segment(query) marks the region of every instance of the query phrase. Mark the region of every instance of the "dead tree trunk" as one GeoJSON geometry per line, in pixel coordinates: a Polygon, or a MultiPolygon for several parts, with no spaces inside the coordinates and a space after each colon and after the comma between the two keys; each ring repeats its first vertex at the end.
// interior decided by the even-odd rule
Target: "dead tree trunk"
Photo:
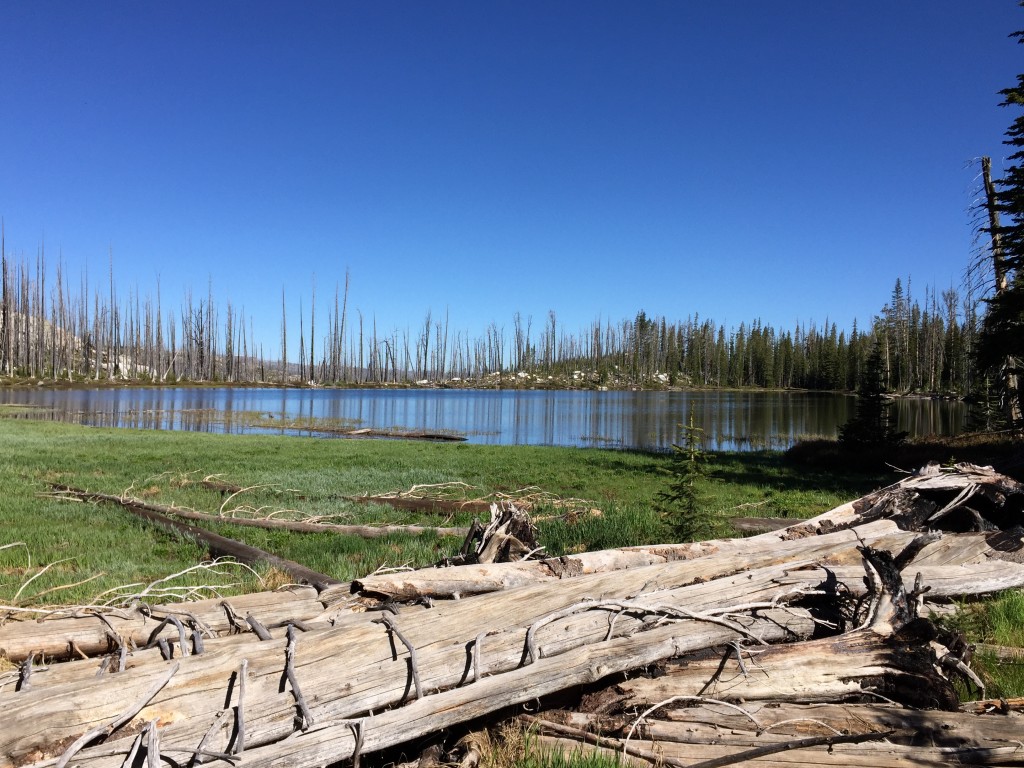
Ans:
{"type": "MultiPolygon", "coordinates": [[[[73,764],[87,768],[115,768],[132,753],[187,761],[200,752],[212,762],[245,766],[311,768],[406,743],[551,694],[611,689],[612,710],[618,701],[668,706],[656,697],[743,698],[765,695],[788,701],[885,696],[909,705],[955,710],[959,702],[949,680],[967,668],[919,609],[930,577],[948,573],[942,592],[964,596],[1024,583],[1019,526],[1024,497],[1018,484],[982,470],[967,467],[957,472],[929,472],[804,524],[765,536],[776,552],[731,553],[731,570],[712,554],[528,584],[461,600],[438,601],[430,608],[383,603],[378,611],[323,613],[310,622],[275,630],[212,640],[204,650],[182,640],[166,654],[126,652],[123,670],[111,672],[113,659],[74,662],[52,674],[25,661],[12,684],[1,688],[0,768],[73,764]],[[623,682],[623,673],[635,678],[656,666],[671,672],[656,679],[674,687],[643,691],[640,682],[623,682]],[[920,535],[913,528],[941,526],[952,532],[920,535]],[[691,662],[687,669],[669,663],[674,659],[691,662]]],[[[890,740],[889,728],[784,744],[812,766],[827,758],[846,765],[873,760],[880,765],[1019,759],[1019,746],[982,739],[951,752],[924,751],[920,760],[890,740]],[[805,752],[826,747],[831,738],[832,755],[805,752]]],[[[682,764],[724,765],[738,758],[766,761],[780,745],[748,740],[744,745],[707,744],[671,758],[682,764]]]]}

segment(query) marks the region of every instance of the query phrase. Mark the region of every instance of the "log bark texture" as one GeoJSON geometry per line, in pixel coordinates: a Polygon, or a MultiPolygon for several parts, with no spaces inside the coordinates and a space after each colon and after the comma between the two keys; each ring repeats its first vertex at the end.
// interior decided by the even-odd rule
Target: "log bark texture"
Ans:
{"type": "MultiPolygon", "coordinates": [[[[1020,527],[1024,496],[1018,483],[983,469],[965,466],[955,471],[929,470],[810,521],[751,539],[592,553],[556,576],[551,562],[431,569],[457,586],[489,577],[494,591],[460,586],[447,594],[473,598],[436,601],[432,607],[399,605],[395,598],[420,599],[423,586],[390,592],[368,579],[352,585],[381,609],[355,612],[335,604],[350,587],[328,588],[315,597],[318,615],[291,628],[254,631],[267,622],[253,611],[252,633],[211,639],[199,653],[130,652],[123,671],[98,670],[100,660],[69,662],[59,671],[20,674],[17,683],[0,688],[0,768],[42,768],[63,759],[70,765],[97,768],[121,766],[144,730],[138,751],[186,762],[202,749],[211,764],[303,768],[333,763],[447,731],[527,702],[581,695],[595,717],[652,708],[640,725],[645,742],[673,728],[651,723],[650,716],[670,706],[731,699],[733,742],[709,736],[724,725],[693,725],[691,743],[660,738],[650,754],[671,765],[723,765],[739,759],[775,765],[881,765],[1010,764],[1021,759],[1024,747],[1004,740],[1008,715],[979,717],[968,741],[923,746],[908,740],[913,728],[876,717],[858,730],[824,717],[772,720],[762,706],[751,716],[752,700],[769,696],[771,703],[894,699],[906,707],[930,707],[938,735],[966,721],[951,681],[967,667],[921,610],[924,595],[970,595],[1024,585],[1020,527]],[[736,726],[736,715],[753,722],[736,726]]],[[[587,723],[563,725],[587,732],[587,723]]]]}

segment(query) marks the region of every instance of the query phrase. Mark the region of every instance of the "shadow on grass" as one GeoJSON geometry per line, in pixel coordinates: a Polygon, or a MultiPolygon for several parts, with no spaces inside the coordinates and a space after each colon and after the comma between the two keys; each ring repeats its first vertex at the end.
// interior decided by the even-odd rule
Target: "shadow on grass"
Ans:
{"type": "Polygon", "coordinates": [[[930,437],[911,440],[898,447],[875,451],[865,450],[852,451],[844,450],[837,440],[817,439],[799,442],[784,454],[786,463],[803,469],[836,472],[882,473],[886,468],[913,472],[931,462],[947,465],[966,463],[992,467],[997,471],[1019,480],[1024,476],[1024,440],[1007,433],[975,433],[950,437],[930,437]]]}
{"type": "Polygon", "coordinates": [[[761,453],[745,453],[713,454],[711,477],[720,482],[748,485],[760,485],[779,491],[804,491],[812,488],[844,496],[856,497],[882,486],[892,483],[898,478],[891,468],[882,465],[874,469],[837,464],[830,466],[824,466],[796,461],[783,454],[765,452],[761,453]]]}

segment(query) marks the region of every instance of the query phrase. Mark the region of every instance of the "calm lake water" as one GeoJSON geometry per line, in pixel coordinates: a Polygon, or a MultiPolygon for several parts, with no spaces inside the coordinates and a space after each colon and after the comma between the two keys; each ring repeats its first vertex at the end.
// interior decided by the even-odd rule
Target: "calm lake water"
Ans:
{"type": "MultiPolygon", "coordinates": [[[[644,392],[441,390],[254,389],[252,388],[145,388],[80,390],[0,389],[0,403],[32,406],[33,416],[107,427],[201,431],[229,433],[316,434],[315,430],[282,428],[274,424],[302,418],[320,426],[458,433],[472,443],[553,445],[667,450],[679,437],[678,427],[693,409],[695,422],[705,430],[705,447],[716,450],[784,449],[803,436],[832,435],[854,413],[855,397],[828,393],[782,392],[644,392]]],[[[914,436],[955,434],[963,429],[967,408],[960,402],[906,398],[895,403],[900,428],[914,436]]]]}

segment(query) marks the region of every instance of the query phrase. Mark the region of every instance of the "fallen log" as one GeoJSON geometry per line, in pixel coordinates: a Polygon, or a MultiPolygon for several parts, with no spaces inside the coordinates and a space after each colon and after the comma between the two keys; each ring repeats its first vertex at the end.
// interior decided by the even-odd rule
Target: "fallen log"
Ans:
{"type": "MultiPolygon", "coordinates": [[[[931,464],[919,473],[857,500],[849,502],[809,520],[793,522],[789,527],[743,539],[727,539],[685,544],[632,547],[529,562],[427,569],[409,573],[368,576],[353,582],[353,589],[395,600],[453,598],[575,576],[715,555],[743,558],[753,553],[770,552],[791,543],[855,527],[863,533],[872,522],[891,521],[892,530],[918,531],[928,528],[955,531],[972,530],[979,518],[990,518],[993,526],[1009,529],[1015,524],[1024,523],[1024,485],[986,468],[962,465],[954,470],[942,470],[931,464]],[[928,518],[942,511],[931,523],[928,518]]],[[[977,544],[980,553],[1005,546],[1010,551],[1020,552],[1020,537],[1008,532],[990,532],[1006,541],[1003,546],[994,540],[977,544]]]]}
{"type": "MultiPolygon", "coordinates": [[[[707,556],[556,579],[413,610],[385,603],[385,611],[338,614],[332,627],[323,617],[306,632],[276,630],[264,641],[248,635],[211,642],[205,652],[158,661],[151,652],[133,668],[88,679],[77,673],[50,683],[0,690],[5,725],[0,731],[0,768],[53,765],[61,757],[83,768],[112,768],[137,759],[190,759],[200,750],[213,761],[247,766],[305,768],[344,760],[434,734],[549,694],[588,690],[681,657],[698,662],[700,652],[724,660],[727,647],[738,650],[748,667],[764,658],[804,676],[805,688],[838,690],[844,676],[858,679],[858,696],[898,693],[906,702],[927,702],[954,710],[958,702],[948,679],[955,665],[942,663],[929,621],[914,616],[925,588],[915,576],[954,572],[946,588],[968,595],[1024,576],[1012,539],[990,533],[923,536],[896,528],[896,520],[920,526],[939,521],[968,530],[1003,519],[1019,523],[1019,492],[1004,484],[993,494],[941,479],[941,489],[901,496],[897,505],[883,496],[861,506],[868,515],[851,530],[824,522],[808,530],[764,535],[772,542],[749,557],[756,569],[734,555],[731,569],[707,556]],[[801,668],[781,652],[785,641],[818,661],[801,668]],[[857,667],[859,660],[870,660],[869,675],[857,667]],[[974,512],[959,508],[965,498],[974,512]]],[[[791,740],[791,751],[753,754],[758,745],[703,745],[667,759],[712,764],[751,758],[763,763],[917,765],[1021,759],[1020,747],[979,744],[909,750],[899,743],[849,744],[823,735],[807,734],[817,747],[791,740]]],[[[732,546],[717,542],[717,553],[732,546]]]]}
{"type": "Polygon", "coordinates": [[[1021,713],[993,714],[921,710],[885,703],[819,703],[803,704],[769,701],[746,701],[732,705],[707,696],[672,701],[641,717],[630,713],[614,714],[560,711],[546,712],[540,720],[568,725],[582,731],[624,740],[690,743],[718,740],[724,743],[747,743],[752,739],[776,740],[843,733],[890,732],[889,742],[909,744],[930,744],[948,747],[978,746],[987,740],[1015,740],[1024,732],[1024,717],[1021,713]]]}
{"type": "Polygon", "coordinates": [[[315,587],[294,585],[276,591],[161,605],[141,606],[126,609],[101,606],[79,608],[71,617],[58,612],[35,620],[10,621],[0,626],[0,658],[22,663],[31,653],[52,661],[109,653],[120,649],[120,645],[143,647],[160,639],[180,642],[180,634],[175,624],[163,620],[173,616],[185,627],[189,638],[197,630],[205,637],[252,631],[245,621],[247,615],[257,616],[266,625],[288,620],[300,622],[313,620],[324,612],[315,587]]]}
{"type": "MultiPolygon", "coordinates": [[[[684,562],[692,563],[694,577],[710,578],[742,569],[844,551],[853,556],[856,550],[849,547],[859,541],[872,542],[889,536],[905,545],[913,539],[913,534],[901,533],[894,523],[882,520],[866,525],[854,532],[839,530],[812,540],[784,541],[755,537],[676,545],[662,545],[605,550],[543,560],[433,568],[371,575],[352,581],[351,591],[401,601],[429,597],[435,599],[480,595],[524,586],[555,583],[579,577],[684,562]]],[[[330,588],[321,595],[327,603],[344,595],[340,588],[330,588]]]]}
{"type": "Polygon", "coordinates": [[[348,495],[341,497],[346,501],[359,504],[375,504],[408,511],[442,513],[446,514],[461,513],[471,513],[478,514],[487,512],[493,502],[486,500],[469,499],[465,500],[395,496],[391,495],[348,495]]]}
{"type": "Polygon", "coordinates": [[[752,532],[756,533],[769,532],[782,529],[790,526],[794,524],[794,520],[787,518],[766,518],[744,517],[732,517],[727,519],[729,524],[734,530],[741,532],[752,532]]]}
{"type": "MultiPolygon", "coordinates": [[[[504,594],[451,603],[397,621],[402,633],[416,646],[420,684],[427,692],[466,684],[470,680],[518,670],[523,665],[527,635],[534,637],[542,630],[531,625],[545,619],[543,634],[532,641],[540,658],[557,657],[574,648],[615,664],[633,664],[630,658],[618,658],[616,645],[601,642],[608,634],[608,609],[588,610],[587,592],[625,597],[644,588],[645,575],[638,572],[632,582],[617,575],[574,580],[572,589],[518,589],[512,608],[504,594]],[[579,605],[578,610],[562,617],[564,610],[579,605]],[[496,634],[480,637],[482,627],[496,634]],[[589,652],[588,643],[599,643],[589,652]]],[[[361,614],[362,626],[347,625],[343,631],[315,630],[300,636],[294,669],[317,720],[347,719],[396,705],[413,696],[413,676],[399,642],[373,620],[381,614],[361,614]]],[[[255,703],[246,714],[249,743],[254,746],[283,739],[294,731],[295,704],[291,696],[279,691],[285,641],[273,640],[226,652],[182,657],[180,671],[142,713],[150,719],[161,716],[169,721],[165,741],[173,738],[198,744],[223,704],[225,694],[244,657],[248,661],[249,691],[255,703]]],[[[108,680],[93,680],[84,685],[0,695],[0,705],[5,707],[5,729],[0,735],[0,755],[25,756],[116,717],[121,702],[138,698],[161,673],[149,667],[122,673],[118,698],[111,700],[108,680]]],[[[780,571],[769,570],[656,593],[645,602],[688,605],[692,611],[723,604],[768,603],[779,591],[773,579],[780,571]]],[[[669,632],[655,657],[665,658],[681,651],[675,636],[689,630],[695,646],[724,642],[742,635],[714,623],[692,621],[663,628],[669,632]]],[[[617,632],[630,633],[643,628],[644,619],[626,614],[617,620],[617,632]]],[[[779,616],[766,623],[765,630],[794,637],[779,616]]],[[[547,665],[532,671],[551,670],[547,665]]]]}
{"type": "MultiPolygon", "coordinates": [[[[376,538],[399,534],[417,536],[427,534],[439,536],[465,537],[469,531],[469,527],[437,527],[410,525],[385,525],[377,526],[367,525],[318,523],[290,520],[228,516],[205,513],[185,508],[154,504],[130,497],[94,493],[55,484],[54,489],[59,491],[61,496],[86,501],[100,501],[117,504],[134,512],[142,511],[167,518],[174,517],[210,523],[225,523],[247,527],[307,533],[330,533],[368,538],[376,538]]],[[[321,583],[339,583],[335,581],[326,582],[321,583]]]]}
{"type": "Polygon", "coordinates": [[[595,755],[601,755],[613,762],[620,756],[623,764],[645,768],[652,765],[667,765],[676,768],[719,768],[732,765],[786,766],[790,768],[862,768],[867,765],[876,768],[946,768],[958,765],[992,766],[997,765],[1020,765],[1024,749],[1016,744],[1006,746],[953,748],[895,744],[889,742],[887,734],[866,735],[856,739],[842,735],[816,737],[772,744],[726,745],[712,743],[692,744],[678,744],[670,741],[658,742],[654,748],[630,746],[628,754],[622,755],[620,746],[610,741],[600,745],[585,743],[572,738],[556,737],[540,734],[534,740],[537,749],[545,752],[585,758],[595,755]],[[852,741],[871,742],[857,744],[852,741]]]}
{"type": "Polygon", "coordinates": [[[205,545],[214,557],[230,557],[249,564],[264,562],[290,575],[299,582],[321,587],[343,582],[290,560],[198,527],[172,519],[166,513],[173,509],[151,504],[135,499],[86,491],[59,484],[51,484],[52,488],[66,497],[83,501],[109,503],[117,505],[145,520],[190,536],[205,545]]]}
{"type": "MultiPolygon", "coordinates": [[[[300,636],[293,666],[315,723],[344,722],[315,733],[337,740],[349,729],[348,721],[376,712],[375,729],[386,721],[380,709],[397,706],[394,724],[401,722],[404,739],[535,697],[691,651],[754,637],[767,641],[807,637],[816,625],[804,609],[778,607],[790,600],[824,591],[825,602],[864,590],[863,584],[830,585],[822,571],[777,566],[672,588],[673,581],[691,573],[697,563],[681,562],[575,579],[556,586],[542,585],[446,604],[392,621],[396,631],[374,625],[372,615],[362,614],[365,624],[313,631],[300,636]],[[409,718],[422,710],[425,720],[412,729],[409,718]],[[649,593],[654,578],[666,587],[649,593]],[[417,660],[401,648],[407,641],[417,660]],[[601,600],[586,599],[589,594],[603,595],[601,600]],[[672,617],[677,623],[659,624],[672,617]]],[[[285,642],[274,640],[217,653],[182,658],[180,671],[142,712],[142,717],[168,723],[160,732],[163,743],[196,746],[210,729],[244,658],[247,664],[247,686],[254,703],[246,706],[247,753],[262,746],[280,760],[281,740],[294,749],[296,724],[295,698],[280,689],[285,642]]],[[[52,754],[47,749],[117,716],[118,706],[110,700],[107,680],[0,697],[9,730],[0,736],[0,755],[9,754],[19,761],[31,754],[52,754]]],[[[118,701],[135,700],[160,677],[154,668],[123,672],[118,701]]],[[[303,738],[316,757],[323,743],[303,738]]]]}

